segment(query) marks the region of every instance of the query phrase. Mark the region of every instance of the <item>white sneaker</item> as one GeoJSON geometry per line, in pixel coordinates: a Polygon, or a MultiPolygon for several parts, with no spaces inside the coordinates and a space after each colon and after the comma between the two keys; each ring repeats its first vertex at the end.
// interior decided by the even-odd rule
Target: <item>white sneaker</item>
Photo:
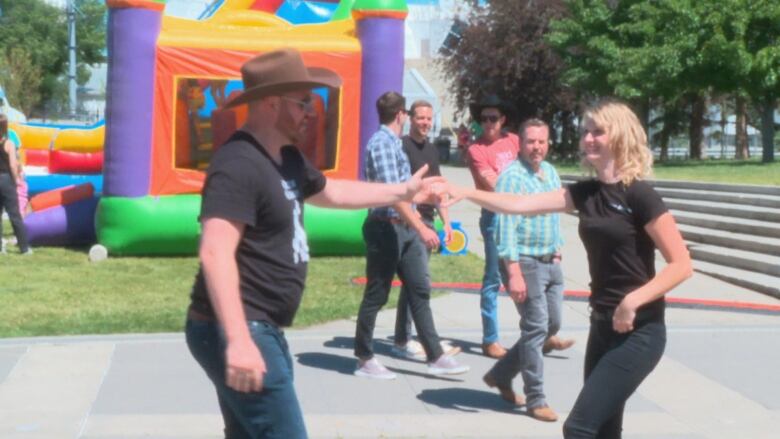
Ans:
{"type": "Polygon", "coordinates": [[[449,341],[441,340],[440,345],[445,355],[454,356],[460,353],[461,351],[461,347],[452,345],[449,341]]]}
{"type": "Polygon", "coordinates": [[[443,354],[434,362],[428,364],[428,373],[432,375],[452,375],[465,373],[470,370],[470,367],[466,365],[459,365],[452,355],[443,354]]]}
{"type": "Polygon", "coordinates": [[[358,361],[358,367],[353,374],[360,377],[383,380],[391,380],[396,379],[396,374],[385,368],[374,356],[369,360],[365,361],[362,365],[358,361]]]}
{"type": "Polygon", "coordinates": [[[402,358],[417,360],[425,360],[425,354],[424,350],[422,346],[419,342],[413,340],[409,340],[405,345],[396,345],[394,344],[391,350],[392,354],[397,357],[402,358]]]}

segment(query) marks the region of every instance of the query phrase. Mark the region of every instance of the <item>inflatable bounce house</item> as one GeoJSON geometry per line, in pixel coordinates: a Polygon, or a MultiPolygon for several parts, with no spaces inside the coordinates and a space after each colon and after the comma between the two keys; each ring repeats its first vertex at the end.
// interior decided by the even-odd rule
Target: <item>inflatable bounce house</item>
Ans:
{"type": "MultiPolygon", "coordinates": [[[[9,126],[17,133],[21,146],[19,150],[21,160],[25,167],[25,179],[28,185],[28,192],[31,197],[29,207],[33,212],[24,218],[30,241],[33,245],[59,245],[90,244],[95,242],[94,214],[102,187],[104,124],[101,122],[89,127],[27,123],[14,123],[9,126]]],[[[23,212],[27,210],[26,206],[19,206],[23,212]]]]}
{"type": "MultiPolygon", "coordinates": [[[[211,154],[246,119],[246,107],[224,110],[220,105],[241,88],[240,65],[260,53],[282,47],[297,47],[307,64],[337,72],[344,82],[340,89],[315,89],[317,114],[312,132],[301,149],[330,178],[360,179],[362,146],[379,125],[374,102],[386,90],[402,91],[404,28],[407,6],[405,0],[297,1],[261,0],[225,0],[200,21],[164,16],[165,0],[107,0],[109,60],[102,195],[98,203],[95,224],[98,242],[114,255],[192,254],[196,251],[199,228],[200,193],[211,154]]],[[[313,254],[359,254],[363,252],[361,227],[366,211],[338,211],[307,206],[305,222],[313,254]]]]}

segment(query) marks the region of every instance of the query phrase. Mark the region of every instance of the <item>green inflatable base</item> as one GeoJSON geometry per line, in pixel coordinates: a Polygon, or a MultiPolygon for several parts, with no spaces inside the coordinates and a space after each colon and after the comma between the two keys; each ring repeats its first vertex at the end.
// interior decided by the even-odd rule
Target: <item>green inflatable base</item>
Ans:
{"type": "MultiPolygon", "coordinates": [[[[95,224],[98,242],[107,248],[111,255],[196,255],[200,231],[200,225],[197,218],[200,211],[201,195],[174,195],[169,196],[151,196],[135,198],[115,197],[102,197],[98,205],[95,224]]],[[[344,210],[328,209],[307,205],[304,210],[304,222],[307,233],[310,251],[313,256],[344,255],[364,255],[365,251],[362,235],[362,225],[367,214],[366,210],[344,210]]]]}

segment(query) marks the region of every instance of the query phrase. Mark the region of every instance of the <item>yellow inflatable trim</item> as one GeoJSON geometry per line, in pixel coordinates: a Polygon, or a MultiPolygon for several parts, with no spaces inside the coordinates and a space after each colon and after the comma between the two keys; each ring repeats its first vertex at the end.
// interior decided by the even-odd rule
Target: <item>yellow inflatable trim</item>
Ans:
{"type": "Polygon", "coordinates": [[[196,21],[167,16],[163,17],[162,30],[158,40],[158,45],[162,46],[256,51],[273,49],[283,46],[292,46],[304,51],[337,51],[360,52],[360,45],[355,35],[355,24],[353,20],[342,20],[330,23],[302,25],[293,25],[270,14],[254,11],[229,11],[206,21],[196,21]]]}
{"type": "Polygon", "coordinates": [[[87,153],[98,152],[103,150],[105,135],[105,125],[90,129],[63,129],[58,132],[54,138],[52,146],[52,150],[60,150],[65,151],[87,153]]]}
{"type": "Polygon", "coordinates": [[[22,125],[10,122],[9,127],[17,132],[20,138],[23,148],[32,149],[41,149],[45,150],[50,148],[51,144],[53,138],[59,130],[58,128],[41,127],[22,125]]]}

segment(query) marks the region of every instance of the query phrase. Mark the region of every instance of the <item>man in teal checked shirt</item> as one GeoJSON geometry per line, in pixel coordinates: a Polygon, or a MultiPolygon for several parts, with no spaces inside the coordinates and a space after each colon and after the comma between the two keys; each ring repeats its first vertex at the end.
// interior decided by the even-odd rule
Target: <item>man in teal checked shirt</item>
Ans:
{"type": "MultiPolygon", "coordinates": [[[[521,338],[493,367],[484,377],[486,384],[498,388],[502,398],[513,404],[522,405],[523,397],[515,394],[512,388],[512,381],[518,373],[522,373],[527,401],[526,407],[530,416],[541,421],[553,422],[557,420],[557,414],[547,404],[543,389],[543,354],[552,350],[563,350],[572,346],[575,341],[559,339],[556,335],[561,325],[561,312],[563,293],[563,276],[560,266],[561,256],[559,250],[563,243],[561,235],[559,213],[533,216],[501,215],[498,219],[496,238],[498,253],[507,270],[509,292],[521,316],[521,338]]],[[[560,190],[562,184],[554,167],[544,160],[549,148],[549,127],[542,120],[530,119],[521,125],[521,146],[518,160],[509,165],[500,175],[496,184],[496,192],[508,192],[520,194],[530,194],[560,190]]]]}

